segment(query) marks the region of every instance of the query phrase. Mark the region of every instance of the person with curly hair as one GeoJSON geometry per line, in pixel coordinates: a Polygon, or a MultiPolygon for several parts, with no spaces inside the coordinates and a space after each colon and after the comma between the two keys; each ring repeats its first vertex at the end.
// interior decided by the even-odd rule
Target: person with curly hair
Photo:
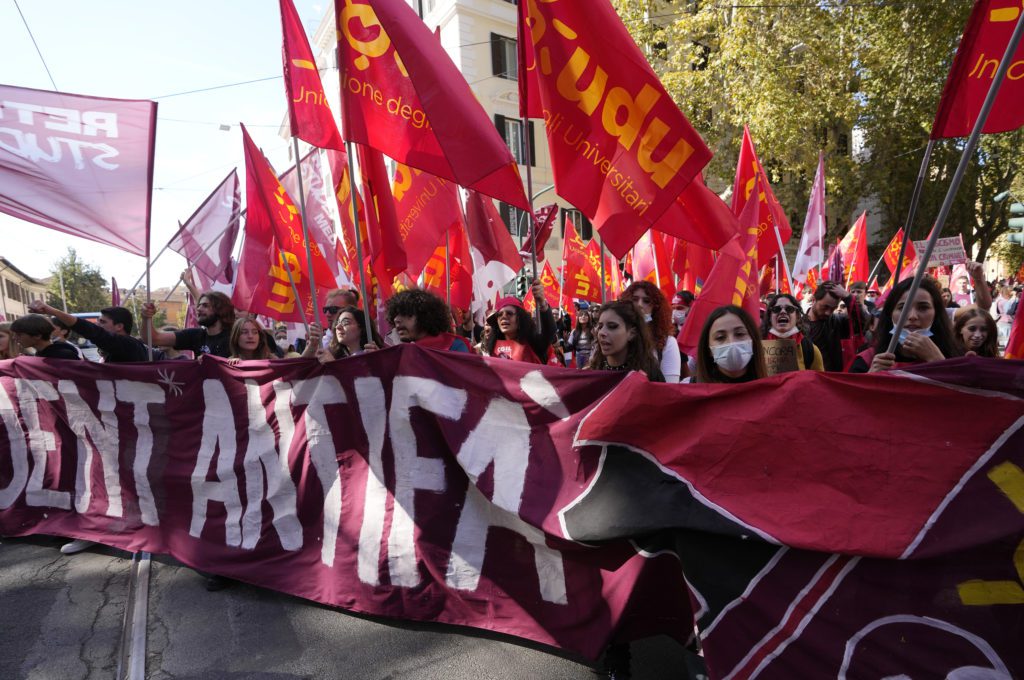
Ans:
{"type": "Polygon", "coordinates": [[[537,364],[553,363],[553,354],[551,347],[555,332],[555,323],[552,311],[544,296],[543,284],[538,280],[533,283],[532,288],[542,326],[538,330],[531,314],[527,312],[522,302],[514,297],[505,297],[497,302],[495,310],[487,319],[487,323],[493,331],[484,343],[484,354],[488,356],[537,364]]]}
{"type": "Polygon", "coordinates": [[[995,321],[989,313],[976,305],[970,305],[965,307],[958,309],[954,317],[954,325],[953,330],[954,340],[961,351],[966,355],[993,358],[999,357],[998,348],[998,329],[995,321]]]}
{"type": "Polygon", "coordinates": [[[447,304],[438,296],[420,289],[409,289],[398,293],[387,301],[387,318],[402,343],[410,342],[427,348],[469,353],[471,351],[466,340],[449,332],[451,327],[451,316],[447,304]]]}
{"type": "Polygon", "coordinates": [[[645,373],[650,380],[656,382],[665,382],[653,349],[653,344],[649,326],[640,307],[631,301],[622,299],[604,305],[595,327],[596,342],[587,368],[597,370],[627,371],[636,370],[645,373]]]}
{"type": "MultiPolygon", "coordinates": [[[[196,312],[200,328],[188,328],[172,333],[152,329],[152,342],[154,346],[168,345],[177,350],[192,350],[197,358],[204,353],[226,358],[230,355],[229,340],[230,332],[235,322],[235,309],[229,297],[223,293],[215,291],[207,291],[198,298],[196,312]]],[[[140,336],[147,337],[153,325],[152,320],[157,311],[154,303],[148,302],[142,309],[143,326],[140,336]]]]}
{"type": "Polygon", "coordinates": [[[659,288],[649,281],[635,281],[626,288],[620,296],[619,300],[628,300],[638,305],[648,325],[653,344],[653,351],[666,383],[678,383],[684,371],[681,353],[676,339],[672,333],[672,308],[659,288]]]}

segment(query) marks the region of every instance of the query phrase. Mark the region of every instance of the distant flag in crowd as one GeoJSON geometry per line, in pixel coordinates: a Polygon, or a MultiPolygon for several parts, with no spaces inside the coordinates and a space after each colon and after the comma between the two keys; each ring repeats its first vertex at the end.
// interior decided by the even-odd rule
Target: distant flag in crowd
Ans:
{"type": "Polygon", "coordinates": [[[707,318],[714,309],[724,305],[734,305],[742,307],[756,323],[759,319],[758,284],[756,261],[759,218],[758,203],[749,200],[738,219],[745,232],[736,236],[719,251],[718,257],[700,293],[696,297],[678,338],[681,349],[690,356],[695,353],[701,331],[707,318]]]}
{"type": "MultiPolygon", "coordinates": [[[[1015,26],[1021,18],[1022,3],[1003,0],[976,0],[946,82],[932,128],[931,138],[967,137],[975,124],[998,67],[1005,53],[1015,26]]],[[[1024,41],[1012,57],[1013,64],[1001,85],[993,106],[983,128],[983,133],[997,133],[1011,131],[1024,126],[1024,108],[1019,103],[1024,100],[1024,83],[1019,66],[1024,63],[1024,41]]]]}
{"type": "Polygon", "coordinates": [[[184,326],[186,328],[195,328],[199,327],[196,306],[196,301],[189,295],[187,295],[187,302],[184,326]]]}
{"type": "Polygon", "coordinates": [[[702,289],[714,265],[714,256],[711,250],[692,243],[685,243],[685,268],[681,278],[680,290],[691,290],[696,296],[702,289]]]}
{"type": "Polygon", "coordinates": [[[285,87],[287,96],[291,135],[299,138],[316,147],[343,150],[345,147],[333,115],[329,107],[317,66],[301,20],[291,0],[279,0],[283,34],[283,66],[285,87]]]}
{"type": "Polygon", "coordinates": [[[420,170],[398,163],[396,166],[391,188],[396,210],[398,227],[407,259],[407,270],[413,278],[418,277],[438,246],[443,244],[445,230],[462,223],[460,200],[457,186],[453,183],[420,170]]]}
{"type": "Polygon", "coordinates": [[[633,277],[634,281],[644,280],[654,284],[670,300],[676,292],[672,277],[671,262],[661,234],[649,229],[634,246],[632,250],[633,277]]]}
{"type": "MultiPolygon", "coordinates": [[[[900,228],[896,233],[889,243],[884,253],[883,260],[891,273],[895,273],[897,268],[897,263],[904,233],[903,228],[900,228]]],[[[915,267],[917,262],[917,256],[913,241],[908,239],[904,253],[903,267],[915,267]]]]}
{"type": "Polygon", "coordinates": [[[855,281],[866,281],[870,271],[867,250],[866,210],[859,217],[855,223],[840,242],[839,246],[844,266],[842,282],[846,288],[855,281]]]}
{"type": "Polygon", "coordinates": [[[811,191],[807,212],[792,272],[793,278],[798,281],[805,279],[808,272],[814,267],[823,264],[825,253],[824,248],[827,226],[825,196],[826,190],[824,162],[824,154],[820,151],[817,168],[811,191]]]}
{"type": "Polygon", "coordinates": [[[716,249],[741,231],[737,218],[730,207],[716,194],[707,187],[701,174],[683,190],[677,199],[654,225],[656,231],[708,248],[708,244],[718,244],[710,247],[716,249]]]}
{"type": "Polygon", "coordinates": [[[534,218],[531,222],[529,233],[524,242],[525,249],[523,253],[524,257],[529,257],[532,240],[536,238],[535,250],[539,260],[544,260],[544,247],[552,234],[554,222],[559,210],[558,205],[554,203],[543,207],[534,212],[534,218]]]}
{"type": "MultiPolygon", "coordinates": [[[[564,279],[562,291],[567,301],[572,300],[584,300],[590,302],[601,302],[601,283],[599,269],[596,269],[588,254],[588,247],[579,235],[571,218],[567,216],[565,220],[565,226],[563,242],[563,257],[564,279]]],[[[599,258],[596,267],[601,267],[599,258]]]]}
{"type": "Polygon", "coordinates": [[[121,293],[115,278],[111,276],[111,306],[121,306],[121,293]]]}
{"type": "Polygon", "coordinates": [[[473,259],[474,281],[474,305],[483,305],[485,301],[494,299],[504,286],[513,279],[523,266],[523,259],[496,207],[490,198],[478,192],[470,190],[466,202],[466,232],[473,259]]]}
{"type": "Polygon", "coordinates": [[[156,102],[102,98],[0,85],[0,109],[6,138],[15,142],[4,144],[0,158],[0,211],[22,220],[110,246],[148,258],[156,115],[156,102]],[[87,148],[96,150],[85,157],[80,153],[36,153],[34,144],[16,141],[51,138],[55,128],[69,149],[87,148]]]}
{"type": "Polygon", "coordinates": [[[399,162],[420,169],[526,210],[529,206],[515,159],[465,80],[439,42],[405,0],[336,0],[339,66],[342,75],[343,115],[346,139],[375,148],[399,162]]]}
{"type": "Polygon", "coordinates": [[[243,124],[242,129],[245,155],[247,212],[244,246],[232,298],[236,307],[284,321],[312,321],[319,317],[318,309],[328,291],[338,285],[327,264],[325,254],[316,243],[310,243],[311,262],[307,261],[305,243],[298,211],[269,163],[252,141],[243,124]],[[312,299],[309,282],[310,266],[314,270],[317,288],[316,299],[312,299]],[[288,276],[289,271],[298,295],[297,300],[288,276]]]}
{"type": "MultiPolygon", "coordinates": [[[[622,258],[638,239],[663,216],[711,158],[711,152],[672,99],[630,35],[610,2],[519,2],[520,109],[537,118],[543,108],[557,193],[590,218],[613,255],[622,258]]],[[[671,224],[659,230],[719,248],[732,234],[719,234],[716,242],[707,242],[707,231],[686,232],[687,223],[671,224]]]]}
{"type": "Polygon", "coordinates": [[[234,273],[232,267],[231,255],[240,227],[240,210],[241,206],[240,185],[237,175],[237,171],[233,169],[185,222],[168,243],[168,247],[183,256],[193,268],[203,273],[207,280],[228,283],[233,280],[234,273]]]}
{"type": "Polygon", "coordinates": [[[823,279],[837,283],[844,284],[844,276],[845,270],[842,251],[838,243],[831,248],[826,266],[822,271],[823,279]]]}
{"type": "Polygon", "coordinates": [[[762,266],[779,252],[779,238],[784,245],[791,238],[792,230],[784,211],[774,194],[758,156],[748,128],[744,125],[744,132],[732,194],[732,210],[738,217],[752,196],[756,199],[759,205],[759,223],[761,227],[758,239],[757,262],[762,266]],[[756,180],[762,190],[755,196],[753,192],[756,180]]]}
{"type": "Polygon", "coordinates": [[[422,287],[444,299],[450,299],[452,306],[461,310],[470,310],[473,297],[473,265],[472,258],[461,220],[451,224],[448,230],[448,251],[442,236],[441,242],[432,253],[422,271],[422,287]]]}
{"type": "MultiPolygon", "coordinates": [[[[549,261],[545,261],[544,265],[539,276],[540,280],[544,287],[544,298],[553,309],[559,308],[561,301],[561,288],[549,261]]],[[[535,309],[536,305],[531,288],[524,299],[524,306],[531,314],[535,309]]]]}

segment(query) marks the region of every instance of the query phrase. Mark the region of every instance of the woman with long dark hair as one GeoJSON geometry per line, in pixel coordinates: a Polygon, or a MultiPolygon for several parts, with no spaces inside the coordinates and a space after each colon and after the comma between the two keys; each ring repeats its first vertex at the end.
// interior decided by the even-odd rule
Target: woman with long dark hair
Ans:
{"type": "Polygon", "coordinates": [[[922,280],[913,302],[894,354],[887,351],[894,329],[908,297],[913,278],[908,278],[899,282],[888,295],[879,318],[876,345],[857,355],[848,371],[852,373],[876,372],[890,369],[902,364],[925,363],[963,355],[955,340],[949,316],[945,310],[940,287],[934,279],[926,277],[922,280]]]}
{"type": "Polygon", "coordinates": [[[597,341],[588,366],[589,369],[603,370],[626,371],[635,370],[644,372],[651,381],[664,382],[664,377],[652,350],[652,342],[649,329],[639,306],[627,300],[620,300],[602,306],[601,314],[595,327],[597,341]]]}
{"type": "Polygon", "coordinates": [[[793,295],[785,293],[770,295],[766,303],[767,309],[762,322],[761,332],[763,340],[792,339],[796,344],[796,352],[798,369],[824,371],[821,352],[806,333],[806,325],[803,311],[793,295]]]}
{"type": "Polygon", "coordinates": [[[566,346],[573,352],[577,367],[583,368],[587,365],[592,354],[595,341],[591,316],[587,309],[581,309],[577,312],[576,325],[569,336],[566,346]]]}
{"type": "Polygon", "coordinates": [[[515,360],[538,364],[548,363],[555,329],[554,319],[550,306],[545,300],[542,283],[538,280],[533,285],[533,292],[541,322],[539,330],[531,314],[527,312],[521,301],[514,297],[507,297],[499,300],[493,313],[488,317],[487,322],[493,332],[484,342],[484,353],[488,356],[515,360]]]}
{"type": "Polygon", "coordinates": [[[383,347],[383,341],[376,329],[372,328],[369,335],[365,324],[365,315],[363,311],[353,306],[347,306],[340,309],[326,352],[322,352],[319,356],[321,362],[326,363],[334,360],[357,355],[369,350],[377,349],[383,347]]]}
{"type": "Polygon", "coordinates": [[[672,309],[661,290],[650,281],[635,281],[626,288],[620,296],[620,300],[629,300],[638,305],[648,325],[652,340],[654,353],[666,382],[677,383],[684,372],[680,350],[676,339],[672,334],[672,309]]]}
{"type": "Polygon", "coordinates": [[[697,374],[693,382],[704,383],[736,383],[747,382],[765,377],[767,373],[760,334],[754,322],[746,311],[736,305],[726,305],[713,310],[706,320],[699,338],[697,348],[697,374]]]}

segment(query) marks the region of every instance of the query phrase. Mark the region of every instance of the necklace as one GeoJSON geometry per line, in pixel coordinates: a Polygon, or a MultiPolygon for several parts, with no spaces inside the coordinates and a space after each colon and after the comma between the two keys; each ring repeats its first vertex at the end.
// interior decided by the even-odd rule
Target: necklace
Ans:
{"type": "Polygon", "coordinates": [[[607,359],[603,359],[601,366],[601,370],[616,371],[625,371],[629,370],[628,365],[624,364],[617,366],[612,366],[608,363],[607,359]]]}

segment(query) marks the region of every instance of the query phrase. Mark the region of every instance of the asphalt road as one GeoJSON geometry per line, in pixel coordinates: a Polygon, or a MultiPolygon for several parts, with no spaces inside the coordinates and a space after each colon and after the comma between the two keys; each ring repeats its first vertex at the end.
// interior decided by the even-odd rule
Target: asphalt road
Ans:
{"type": "MultiPolygon", "coordinates": [[[[206,592],[202,576],[172,560],[157,556],[152,561],[146,648],[146,677],[161,680],[289,680],[331,678],[443,680],[593,680],[605,677],[583,661],[506,636],[445,625],[404,622],[353,614],[241,583],[215,593],[206,592]]],[[[63,556],[58,549],[67,539],[40,536],[0,540],[0,679],[63,680],[106,680],[116,675],[124,611],[128,590],[130,561],[128,553],[100,546],[74,556],[63,556]]],[[[683,648],[665,637],[633,642],[633,678],[648,680],[687,678],[683,648]]]]}

